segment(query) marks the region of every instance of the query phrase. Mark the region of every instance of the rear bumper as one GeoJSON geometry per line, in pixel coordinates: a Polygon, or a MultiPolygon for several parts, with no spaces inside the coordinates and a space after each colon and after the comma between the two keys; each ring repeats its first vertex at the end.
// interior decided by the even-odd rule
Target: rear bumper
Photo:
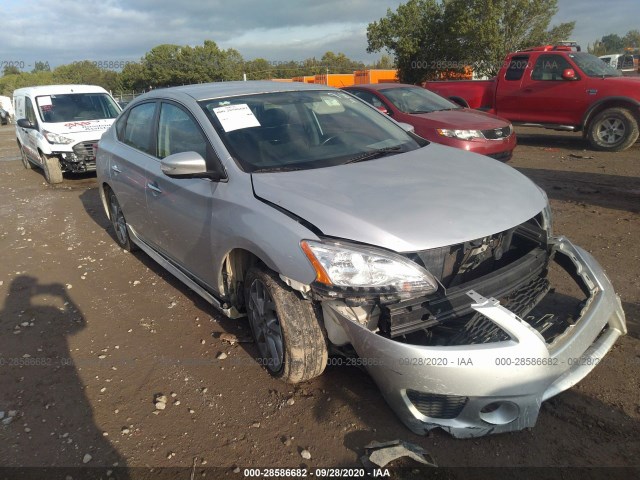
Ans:
{"type": "Polygon", "coordinates": [[[562,334],[549,344],[527,323],[492,299],[487,299],[472,291],[468,292],[473,309],[481,313],[507,333],[511,339],[501,342],[443,347],[406,344],[380,336],[348,316],[347,310],[332,308],[332,312],[365,366],[378,385],[385,399],[400,418],[414,433],[422,434],[438,426],[457,437],[474,437],[488,434],[520,430],[535,425],[542,402],[576,384],[596,366],[620,336],[626,333],[625,317],[620,301],[604,271],[591,255],[564,238],[554,238],[552,243],[557,255],[564,255],[575,268],[583,290],[590,292],[579,319],[562,334]]]}

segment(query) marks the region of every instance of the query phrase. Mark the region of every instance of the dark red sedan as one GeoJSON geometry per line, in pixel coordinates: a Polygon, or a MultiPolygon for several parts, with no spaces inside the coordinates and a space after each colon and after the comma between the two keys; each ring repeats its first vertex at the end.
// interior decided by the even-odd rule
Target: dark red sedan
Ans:
{"type": "Polygon", "coordinates": [[[497,160],[508,161],[516,145],[516,137],[513,127],[509,121],[494,115],[462,107],[424,88],[412,85],[393,83],[381,83],[349,86],[342,88],[391,116],[395,120],[413,125],[416,133],[427,140],[489,156],[497,160]]]}

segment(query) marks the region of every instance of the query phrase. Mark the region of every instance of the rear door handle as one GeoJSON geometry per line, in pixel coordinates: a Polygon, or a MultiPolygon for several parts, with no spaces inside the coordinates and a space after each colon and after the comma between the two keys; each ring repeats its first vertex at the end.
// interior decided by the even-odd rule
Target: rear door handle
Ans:
{"type": "Polygon", "coordinates": [[[162,193],[162,190],[154,183],[147,183],[147,187],[151,190],[157,193],[162,193]]]}
{"type": "Polygon", "coordinates": [[[113,171],[117,173],[122,173],[121,169],[117,166],[119,165],[114,165],[111,167],[112,171],[113,171]]]}

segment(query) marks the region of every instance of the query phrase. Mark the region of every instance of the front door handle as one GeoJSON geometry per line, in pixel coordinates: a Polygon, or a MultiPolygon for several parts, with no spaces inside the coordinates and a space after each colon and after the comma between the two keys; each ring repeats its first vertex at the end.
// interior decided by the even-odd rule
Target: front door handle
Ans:
{"type": "Polygon", "coordinates": [[[162,190],[154,183],[147,183],[147,187],[151,190],[157,193],[162,193],[162,190]]]}
{"type": "Polygon", "coordinates": [[[112,171],[113,171],[117,173],[122,173],[121,169],[117,166],[119,165],[114,165],[111,167],[112,171]]]}

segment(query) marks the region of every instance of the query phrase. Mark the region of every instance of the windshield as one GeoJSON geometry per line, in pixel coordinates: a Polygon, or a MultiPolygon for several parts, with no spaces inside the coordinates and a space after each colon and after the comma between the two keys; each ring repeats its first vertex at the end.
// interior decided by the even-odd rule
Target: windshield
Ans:
{"type": "Polygon", "coordinates": [[[380,90],[381,93],[397,108],[403,112],[411,114],[423,113],[427,113],[444,110],[450,110],[462,108],[460,106],[430,91],[420,87],[399,87],[380,90]]]}
{"type": "Polygon", "coordinates": [[[603,60],[590,54],[582,52],[575,53],[570,53],[569,56],[586,75],[590,77],[618,77],[622,75],[619,71],[606,64],[603,60]]]}
{"type": "Polygon", "coordinates": [[[267,172],[318,168],[366,160],[413,150],[429,143],[406,132],[394,122],[350,95],[339,91],[291,91],[233,97],[202,101],[201,105],[229,151],[245,172],[267,172]]]}
{"type": "Polygon", "coordinates": [[[39,96],[36,98],[40,115],[43,121],[48,123],[69,122],[116,118],[121,110],[110,96],[104,93],[80,93],[76,94],[66,94],[39,96]]]}

